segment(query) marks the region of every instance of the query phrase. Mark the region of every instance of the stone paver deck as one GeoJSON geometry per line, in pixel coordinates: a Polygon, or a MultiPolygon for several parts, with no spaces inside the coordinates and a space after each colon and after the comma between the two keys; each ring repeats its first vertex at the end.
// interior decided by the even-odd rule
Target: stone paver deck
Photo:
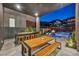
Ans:
{"type": "MultiPolygon", "coordinates": [[[[21,45],[19,45],[15,46],[14,41],[14,39],[8,39],[7,41],[6,39],[2,48],[2,50],[0,50],[0,56],[21,56],[21,45]]],[[[60,50],[58,50],[58,53],[57,51],[55,55],[58,56],[79,56],[79,52],[75,49],[70,48],[66,47],[65,46],[65,42],[63,38],[62,39],[58,39],[56,40],[62,43],[62,49],[60,50]]],[[[53,56],[53,55],[54,54],[50,55],[53,56]]]]}

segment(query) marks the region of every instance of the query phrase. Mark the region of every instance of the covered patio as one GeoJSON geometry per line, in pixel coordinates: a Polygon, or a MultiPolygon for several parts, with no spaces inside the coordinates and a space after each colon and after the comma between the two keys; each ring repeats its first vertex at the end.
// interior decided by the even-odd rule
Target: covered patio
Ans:
{"type": "Polygon", "coordinates": [[[79,54],[78,49],[79,51],[78,44],[79,46],[78,34],[77,36],[78,32],[77,21],[78,15],[78,4],[72,3],[2,3],[4,4],[0,4],[1,9],[0,12],[1,23],[0,26],[0,33],[3,33],[1,34],[0,35],[0,56],[79,56],[79,54]],[[77,15],[75,15],[76,13],[77,15]]]}

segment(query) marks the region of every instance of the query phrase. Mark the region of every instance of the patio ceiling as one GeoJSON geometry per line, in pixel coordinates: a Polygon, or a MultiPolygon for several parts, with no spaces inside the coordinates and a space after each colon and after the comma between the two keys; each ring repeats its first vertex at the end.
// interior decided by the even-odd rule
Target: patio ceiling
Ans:
{"type": "Polygon", "coordinates": [[[41,16],[45,14],[55,10],[66,5],[68,5],[68,3],[62,4],[64,3],[3,3],[3,6],[8,8],[11,9],[18,11],[22,13],[27,14],[32,16],[36,16],[33,14],[38,13],[39,15],[40,16],[41,16]],[[18,7],[21,7],[19,8],[17,8],[17,6],[18,4],[19,6],[18,7]]]}

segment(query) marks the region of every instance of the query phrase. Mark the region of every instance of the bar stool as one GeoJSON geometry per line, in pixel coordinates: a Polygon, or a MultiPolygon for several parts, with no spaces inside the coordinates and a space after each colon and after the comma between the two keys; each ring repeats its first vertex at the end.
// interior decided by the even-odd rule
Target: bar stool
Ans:
{"type": "Polygon", "coordinates": [[[38,37],[38,34],[36,34],[36,37],[38,37]]]}
{"type": "Polygon", "coordinates": [[[31,39],[31,35],[29,35],[29,39],[31,39]]]}
{"type": "Polygon", "coordinates": [[[37,36],[37,34],[35,34],[35,39],[37,36]]]}
{"type": "Polygon", "coordinates": [[[35,38],[35,35],[33,33],[33,38],[35,38]]]}
{"type": "Polygon", "coordinates": [[[32,34],[31,37],[32,40],[34,38],[34,34],[32,34]]]}
{"type": "Polygon", "coordinates": [[[19,44],[25,40],[25,36],[18,36],[18,44],[19,44]]]}
{"type": "Polygon", "coordinates": [[[36,38],[35,35],[34,33],[34,38],[36,38]]]}
{"type": "Polygon", "coordinates": [[[28,34],[27,36],[26,34],[25,39],[25,40],[29,40],[30,39],[28,34]]]}

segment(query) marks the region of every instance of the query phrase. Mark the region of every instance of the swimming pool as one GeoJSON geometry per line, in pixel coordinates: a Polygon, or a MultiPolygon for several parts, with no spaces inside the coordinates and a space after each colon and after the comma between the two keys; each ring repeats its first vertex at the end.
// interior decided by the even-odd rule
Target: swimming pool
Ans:
{"type": "Polygon", "coordinates": [[[52,36],[52,37],[57,38],[66,38],[67,39],[71,37],[71,33],[67,32],[57,32],[53,35],[52,36]]]}

